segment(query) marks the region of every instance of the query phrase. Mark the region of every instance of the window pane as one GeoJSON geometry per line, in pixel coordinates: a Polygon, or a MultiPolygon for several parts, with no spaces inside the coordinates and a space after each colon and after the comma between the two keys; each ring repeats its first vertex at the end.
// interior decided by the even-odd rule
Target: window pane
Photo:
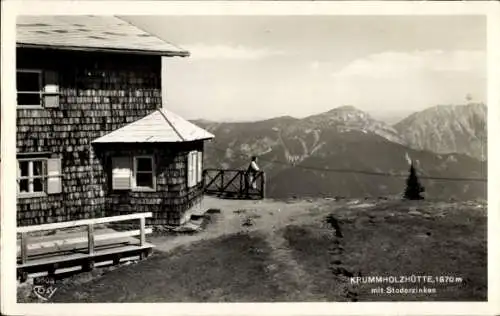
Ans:
{"type": "Polygon", "coordinates": [[[40,83],[40,73],[32,72],[17,72],[17,91],[30,91],[34,92],[39,91],[41,90],[40,83]]]}
{"type": "Polygon", "coordinates": [[[17,104],[20,105],[41,105],[40,94],[34,93],[30,94],[26,93],[18,93],[17,96],[17,104]]]}
{"type": "Polygon", "coordinates": [[[139,187],[148,187],[153,188],[153,175],[150,173],[138,173],[136,176],[136,186],[139,187]]]}
{"type": "Polygon", "coordinates": [[[25,177],[29,176],[29,162],[27,161],[20,161],[19,164],[20,171],[20,175],[21,177],[25,177]]]}
{"type": "Polygon", "coordinates": [[[34,179],[33,180],[33,188],[34,192],[41,192],[45,191],[44,181],[45,180],[40,178],[36,178],[34,179]]]}
{"type": "Polygon", "coordinates": [[[33,161],[33,175],[35,176],[39,176],[44,175],[44,161],[38,160],[40,161],[33,161]]]}
{"type": "Polygon", "coordinates": [[[20,180],[20,192],[25,193],[29,192],[29,184],[28,179],[22,179],[24,180],[20,180]]]}
{"type": "Polygon", "coordinates": [[[152,159],[150,158],[137,158],[137,171],[142,172],[140,171],[144,171],[148,172],[152,171],[152,159]]]}

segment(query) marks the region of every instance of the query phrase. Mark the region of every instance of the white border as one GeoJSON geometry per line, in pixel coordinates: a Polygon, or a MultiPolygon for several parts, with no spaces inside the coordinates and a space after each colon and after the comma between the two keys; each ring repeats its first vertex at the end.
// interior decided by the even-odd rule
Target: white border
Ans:
{"type": "MultiPolygon", "coordinates": [[[[488,19],[488,120],[488,161],[499,161],[498,143],[494,136],[498,135],[500,118],[499,108],[500,92],[500,51],[498,43],[500,39],[500,3],[495,1],[481,2],[447,2],[407,1],[327,2],[277,1],[267,2],[181,1],[177,2],[143,1],[34,1],[10,0],[2,1],[1,32],[2,37],[1,56],[2,83],[1,104],[1,157],[1,197],[15,197],[15,161],[16,146],[15,141],[15,103],[15,18],[20,13],[27,15],[79,15],[83,14],[106,15],[157,15],[161,13],[167,15],[371,15],[452,15],[475,14],[486,15],[488,19]]],[[[172,303],[138,304],[16,304],[15,250],[16,202],[14,198],[0,198],[1,208],[1,295],[1,313],[9,315],[57,315],[62,314],[85,315],[128,315],[168,313],[173,314],[222,315],[247,314],[272,315],[320,315],[341,314],[359,315],[365,313],[419,315],[423,314],[442,315],[491,315],[500,313],[499,240],[499,212],[500,201],[498,193],[500,186],[499,171],[496,164],[490,163],[488,167],[488,228],[488,288],[489,302],[485,303],[305,303],[273,303],[251,304],[242,303],[224,304],[176,304],[172,303]]]]}

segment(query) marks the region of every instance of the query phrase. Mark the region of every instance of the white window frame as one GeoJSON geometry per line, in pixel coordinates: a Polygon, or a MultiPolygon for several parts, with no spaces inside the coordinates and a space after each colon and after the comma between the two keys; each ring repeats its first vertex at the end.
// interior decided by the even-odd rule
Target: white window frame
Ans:
{"type": "Polygon", "coordinates": [[[197,184],[198,184],[203,181],[203,151],[197,151],[196,160],[196,164],[197,184]],[[200,160],[201,158],[201,162],[200,160]]]}
{"type": "Polygon", "coordinates": [[[42,158],[39,157],[35,158],[17,158],[17,166],[19,174],[17,176],[17,193],[19,197],[32,197],[43,196],[47,195],[48,177],[47,171],[47,166],[48,158],[42,158]],[[40,161],[44,162],[43,169],[43,174],[40,176],[33,176],[33,162],[40,161]],[[28,176],[21,176],[20,171],[20,162],[28,162],[28,176]],[[40,177],[43,181],[43,191],[34,191],[34,179],[40,179],[40,177]],[[28,180],[28,192],[20,192],[20,180],[28,180]]]}
{"type": "Polygon", "coordinates": [[[198,162],[200,158],[200,154],[202,158],[203,152],[198,150],[193,150],[195,151],[191,151],[188,153],[187,168],[188,168],[187,172],[188,182],[187,180],[188,186],[189,188],[193,187],[199,184],[203,179],[203,164],[201,167],[201,171],[198,167],[198,162]],[[193,179],[189,179],[190,174],[192,175],[193,179]],[[190,168],[194,169],[190,172],[190,168]]]}
{"type": "Polygon", "coordinates": [[[137,191],[156,191],[156,167],[155,162],[154,155],[141,155],[132,157],[133,161],[132,186],[132,190],[137,191]],[[137,174],[139,173],[152,174],[152,185],[151,187],[137,186],[137,174]],[[138,162],[137,164],[138,159],[145,159],[143,158],[147,158],[151,160],[152,171],[139,171],[137,170],[138,162]]]}
{"type": "Polygon", "coordinates": [[[17,106],[18,108],[33,109],[38,109],[43,108],[43,71],[39,69],[17,69],[16,72],[16,100],[17,106]],[[17,74],[20,73],[37,73],[39,76],[39,90],[37,91],[20,91],[18,87],[17,86],[17,74]],[[27,105],[19,104],[17,100],[17,95],[20,94],[36,94],[38,93],[39,95],[39,99],[40,101],[38,105],[27,105]]]}

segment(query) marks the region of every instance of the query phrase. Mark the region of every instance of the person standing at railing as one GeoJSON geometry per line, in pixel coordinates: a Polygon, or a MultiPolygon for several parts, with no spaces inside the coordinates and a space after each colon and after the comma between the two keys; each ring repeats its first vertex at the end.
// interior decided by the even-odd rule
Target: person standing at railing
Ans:
{"type": "Polygon", "coordinates": [[[252,189],[256,189],[257,187],[256,180],[257,172],[260,171],[260,170],[257,164],[257,158],[256,156],[252,156],[250,165],[249,166],[247,170],[247,180],[249,184],[252,189]]]}

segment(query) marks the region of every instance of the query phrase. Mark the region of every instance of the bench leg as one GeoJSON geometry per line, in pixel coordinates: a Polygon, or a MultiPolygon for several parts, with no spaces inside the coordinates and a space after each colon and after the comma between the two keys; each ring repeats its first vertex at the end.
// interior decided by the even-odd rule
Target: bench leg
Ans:
{"type": "Polygon", "coordinates": [[[83,271],[88,272],[92,271],[94,268],[94,261],[92,260],[88,260],[90,261],[86,261],[82,266],[83,271]]]}
{"type": "Polygon", "coordinates": [[[117,255],[113,258],[113,265],[118,265],[120,262],[121,256],[117,255]]]}
{"type": "Polygon", "coordinates": [[[140,255],[138,256],[140,256],[140,260],[142,260],[148,257],[152,254],[152,249],[146,249],[142,251],[141,251],[140,255]]]}
{"type": "Polygon", "coordinates": [[[142,260],[149,257],[152,254],[153,250],[151,249],[145,249],[147,250],[142,251],[140,255],[140,259],[142,260]]]}
{"type": "Polygon", "coordinates": [[[22,269],[19,273],[19,275],[21,283],[23,283],[27,281],[28,277],[28,272],[27,272],[23,270],[22,269]]]}
{"type": "Polygon", "coordinates": [[[48,271],[48,275],[49,277],[53,277],[55,276],[55,272],[57,267],[54,265],[50,267],[49,267],[48,271]]]}

